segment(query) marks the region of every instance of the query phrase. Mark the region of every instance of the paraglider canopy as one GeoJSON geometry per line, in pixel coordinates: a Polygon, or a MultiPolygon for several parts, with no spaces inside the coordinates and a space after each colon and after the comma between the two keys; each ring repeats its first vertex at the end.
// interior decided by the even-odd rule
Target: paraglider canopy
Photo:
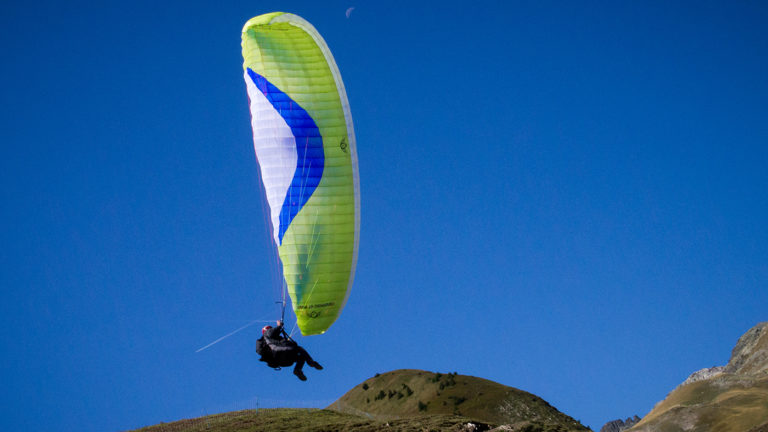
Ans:
{"type": "Polygon", "coordinates": [[[310,23],[295,15],[278,11],[251,18],[242,30],[244,73],[250,104],[254,146],[269,209],[269,217],[275,249],[279,258],[284,286],[290,298],[300,331],[304,335],[322,334],[334,323],[346,303],[354,278],[358,250],[360,219],[360,197],[356,143],[348,101],[338,68],[325,41],[310,23]]]}

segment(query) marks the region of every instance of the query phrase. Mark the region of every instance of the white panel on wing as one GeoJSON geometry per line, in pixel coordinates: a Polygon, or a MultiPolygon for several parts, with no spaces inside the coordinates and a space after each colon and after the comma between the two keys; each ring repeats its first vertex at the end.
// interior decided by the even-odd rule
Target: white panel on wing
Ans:
{"type": "Polygon", "coordinates": [[[244,76],[250,101],[250,105],[255,153],[258,159],[269,205],[274,236],[276,244],[281,244],[278,237],[279,229],[279,216],[297,166],[298,156],[295,138],[289,126],[265,96],[256,86],[246,71],[244,76]]]}

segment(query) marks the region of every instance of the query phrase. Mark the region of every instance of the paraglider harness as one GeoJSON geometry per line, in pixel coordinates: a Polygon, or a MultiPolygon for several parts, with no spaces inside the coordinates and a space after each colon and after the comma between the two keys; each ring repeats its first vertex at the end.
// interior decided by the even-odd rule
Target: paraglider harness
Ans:
{"type": "Polygon", "coordinates": [[[270,343],[264,335],[256,341],[256,352],[261,356],[260,361],[266,362],[269,367],[279,371],[283,367],[292,365],[297,360],[293,354],[298,344],[281,328],[281,335],[283,339],[276,340],[276,343],[270,343]]]}

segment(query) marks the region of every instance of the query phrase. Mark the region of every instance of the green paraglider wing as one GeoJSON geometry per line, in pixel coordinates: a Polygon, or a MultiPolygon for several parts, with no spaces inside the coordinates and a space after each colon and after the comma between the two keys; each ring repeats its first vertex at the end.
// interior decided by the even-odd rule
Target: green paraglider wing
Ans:
{"type": "Polygon", "coordinates": [[[346,303],[354,278],[358,249],[360,218],[359,180],[355,136],[348,102],[339,71],[325,42],[311,24],[296,15],[277,12],[254,17],[245,24],[242,34],[245,79],[249,96],[255,149],[269,206],[273,234],[289,295],[302,335],[322,334],[334,323],[346,303]]]}

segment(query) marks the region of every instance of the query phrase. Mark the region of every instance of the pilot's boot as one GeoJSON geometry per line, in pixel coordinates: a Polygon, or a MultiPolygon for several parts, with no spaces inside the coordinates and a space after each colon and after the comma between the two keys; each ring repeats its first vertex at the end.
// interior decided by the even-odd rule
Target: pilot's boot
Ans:
{"type": "Polygon", "coordinates": [[[304,375],[303,371],[294,369],[293,373],[302,381],[306,381],[307,379],[308,378],[304,375]]]}

